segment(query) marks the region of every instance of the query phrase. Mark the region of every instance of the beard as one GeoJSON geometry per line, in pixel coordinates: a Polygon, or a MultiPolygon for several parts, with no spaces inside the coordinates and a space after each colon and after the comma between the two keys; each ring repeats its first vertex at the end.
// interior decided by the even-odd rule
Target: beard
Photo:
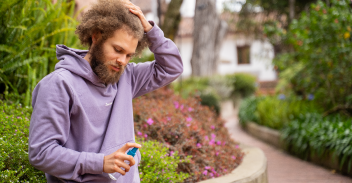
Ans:
{"type": "Polygon", "coordinates": [[[116,61],[106,61],[105,58],[104,53],[102,49],[103,41],[100,41],[102,42],[96,44],[92,49],[90,55],[91,53],[91,60],[90,64],[93,71],[98,77],[99,79],[107,85],[110,84],[114,84],[118,82],[125,69],[125,65],[121,65],[116,61]],[[109,66],[113,66],[119,69],[119,71],[112,70],[107,67],[109,66]]]}

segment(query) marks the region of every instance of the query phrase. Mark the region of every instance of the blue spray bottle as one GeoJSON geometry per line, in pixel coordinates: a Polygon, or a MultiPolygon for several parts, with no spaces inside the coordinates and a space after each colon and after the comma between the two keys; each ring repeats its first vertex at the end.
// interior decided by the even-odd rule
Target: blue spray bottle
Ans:
{"type": "MultiPolygon", "coordinates": [[[[133,148],[132,149],[128,151],[127,155],[132,155],[130,156],[134,157],[136,152],[136,151],[139,149],[135,147],[133,148]]],[[[121,174],[118,174],[116,177],[112,175],[116,173],[110,173],[108,174],[111,179],[113,180],[117,180],[121,174]]],[[[125,160],[124,162],[128,164],[130,163],[129,161],[125,160]]],[[[124,168],[120,168],[123,169],[124,171],[124,168]]]]}

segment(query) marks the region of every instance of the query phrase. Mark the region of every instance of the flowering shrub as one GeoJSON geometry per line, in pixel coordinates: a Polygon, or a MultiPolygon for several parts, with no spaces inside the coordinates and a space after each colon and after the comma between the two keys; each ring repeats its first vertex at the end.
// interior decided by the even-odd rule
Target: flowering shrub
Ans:
{"type": "Polygon", "coordinates": [[[27,152],[28,148],[28,141],[29,119],[31,114],[32,108],[23,108],[19,105],[8,104],[0,100],[0,167],[0,178],[1,182],[27,182],[25,181],[34,182],[46,182],[46,179],[44,173],[36,169],[30,165],[27,152]]]}
{"type": "Polygon", "coordinates": [[[141,139],[136,140],[142,145],[142,148],[140,149],[142,157],[139,167],[141,182],[156,182],[161,183],[166,182],[164,183],[175,182],[181,182],[185,179],[189,177],[189,174],[181,172],[179,174],[176,170],[178,166],[178,163],[190,163],[190,157],[186,157],[185,159],[180,160],[180,158],[177,151],[170,153],[168,152],[168,148],[159,142],[155,141],[145,141],[141,139]]]}
{"type": "Polygon", "coordinates": [[[141,137],[147,140],[156,140],[166,145],[169,149],[169,153],[172,154],[177,151],[182,160],[190,155],[192,156],[190,162],[182,162],[178,163],[177,171],[191,174],[192,175],[183,182],[194,182],[220,176],[228,173],[235,168],[241,163],[243,155],[238,146],[238,144],[231,139],[224,125],[224,121],[217,117],[215,113],[210,110],[209,107],[201,105],[199,99],[195,98],[184,99],[174,94],[171,89],[163,88],[135,99],[133,104],[134,108],[135,131],[137,136],[141,137]]]}

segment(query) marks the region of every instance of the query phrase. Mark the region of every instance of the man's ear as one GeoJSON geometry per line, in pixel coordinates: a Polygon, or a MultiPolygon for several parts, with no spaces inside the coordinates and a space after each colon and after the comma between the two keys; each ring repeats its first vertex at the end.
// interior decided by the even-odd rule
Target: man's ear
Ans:
{"type": "Polygon", "coordinates": [[[92,44],[96,44],[101,38],[102,36],[100,31],[98,31],[92,34],[92,44]]]}

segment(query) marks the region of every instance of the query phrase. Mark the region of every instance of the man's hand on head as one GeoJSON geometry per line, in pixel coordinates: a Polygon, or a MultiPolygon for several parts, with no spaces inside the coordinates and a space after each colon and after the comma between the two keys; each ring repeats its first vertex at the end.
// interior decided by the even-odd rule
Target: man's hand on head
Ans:
{"type": "Polygon", "coordinates": [[[144,33],[145,31],[146,33],[150,31],[151,30],[153,26],[147,21],[143,13],[140,8],[140,7],[137,6],[132,3],[128,0],[124,0],[122,1],[126,4],[125,5],[130,11],[132,13],[139,17],[140,20],[144,29],[144,33]]]}
{"type": "Polygon", "coordinates": [[[131,155],[127,155],[126,152],[129,149],[134,147],[139,148],[141,147],[141,145],[136,143],[126,143],[125,145],[113,153],[104,157],[103,170],[103,172],[108,173],[113,173],[117,172],[125,176],[126,172],[129,172],[131,165],[132,167],[135,163],[135,161],[134,159],[131,155]],[[124,162],[126,160],[130,162],[130,164],[128,164],[124,162]],[[121,168],[121,167],[125,169],[125,171],[122,169],[121,168]]]}

